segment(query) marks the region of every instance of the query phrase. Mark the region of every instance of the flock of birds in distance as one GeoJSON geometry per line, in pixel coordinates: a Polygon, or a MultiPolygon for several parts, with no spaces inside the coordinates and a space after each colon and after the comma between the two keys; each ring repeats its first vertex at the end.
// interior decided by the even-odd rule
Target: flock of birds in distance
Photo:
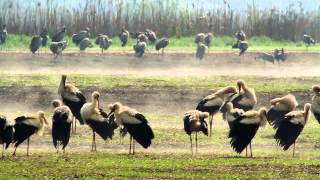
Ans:
{"type": "MultiPolygon", "coordinates": [[[[311,111],[320,124],[320,86],[313,86],[312,89],[314,94],[311,103],[306,103],[303,110],[297,110],[298,103],[294,95],[288,94],[282,97],[275,98],[270,101],[271,107],[268,109],[264,107],[256,110],[257,98],[254,89],[248,87],[244,80],[237,80],[236,86],[231,86],[225,87],[203,98],[198,104],[195,109],[185,113],[183,117],[184,130],[190,138],[191,152],[193,153],[192,133],[195,133],[195,144],[196,154],[198,151],[198,133],[202,133],[210,137],[212,133],[213,116],[220,112],[229,126],[228,138],[230,138],[230,144],[234,151],[240,154],[246,148],[246,157],[248,157],[248,149],[250,149],[250,155],[252,158],[252,149],[251,142],[259,129],[269,123],[276,131],[274,137],[278,145],[287,150],[293,145],[293,157],[295,153],[295,144],[298,137],[303,130],[310,117],[311,111]]],[[[115,131],[119,127],[120,141],[128,133],[130,136],[130,141],[129,154],[135,154],[135,142],[139,143],[143,148],[148,148],[155,137],[146,117],[141,113],[134,109],[117,102],[108,105],[109,113],[100,108],[100,95],[98,91],[92,92],[91,101],[88,101],[81,91],[75,86],[66,82],[67,75],[62,75],[58,89],[58,93],[61,99],[53,100],[53,110],[51,131],[53,144],[57,151],[61,148],[64,152],[69,141],[72,130],[76,131],[76,120],[82,125],[87,124],[92,131],[92,138],[91,151],[96,152],[96,134],[100,136],[103,140],[112,139],[115,131]]],[[[13,122],[8,121],[4,114],[0,114],[0,142],[3,146],[2,156],[11,143],[15,148],[13,154],[15,156],[17,147],[27,139],[27,155],[29,155],[29,143],[30,137],[34,134],[43,135],[49,123],[42,110],[34,114],[25,115],[15,118],[13,122]]]]}
{"type": "MultiPolygon", "coordinates": [[[[155,43],[155,48],[157,51],[162,50],[162,56],[164,53],[164,49],[169,45],[170,41],[168,38],[163,38],[158,41],[156,33],[150,29],[146,29],[145,32],[130,32],[123,27],[119,35],[122,47],[126,46],[128,42],[130,37],[131,37],[137,40],[137,42],[133,47],[134,52],[137,57],[142,57],[145,52],[147,47],[147,43],[154,45],[155,43]]],[[[62,51],[66,49],[68,45],[67,41],[64,41],[67,31],[65,25],[61,30],[52,36],[51,40],[50,49],[56,59],[60,55],[62,55],[62,51]]],[[[213,35],[212,33],[200,33],[196,35],[194,42],[197,44],[196,54],[196,58],[203,59],[212,41],[213,35]]],[[[72,42],[79,46],[81,52],[85,51],[88,48],[94,47],[89,38],[91,37],[90,30],[88,27],[83,30],[77,33],[72,35],[72,42]]],[[[42,32],[38,35],[33,36],[29,48],[33,55],[43,46],[47,46],[49,37],[49,34],[47,28],[43,28],[42,32]]],[[[261,59],[265,62],[270,62],[275,63],[276,60],[279,63],[287,59],[287,54],[285,53],[283,47],[279,49],[275,49],[273,54],[267,53],[259,53],[254,59],[261,59]]],[[[243,31],[239,31],[234,34],[237,40],[232,46],[233,49],[240,49],[239,56],[243,55],[248,50],[249,46],[246,35],[243,31]]],[[[110,47],[112,43],[112,39],[105,34],[99,34],[95,40],[95,44],[99,45],[101,49],[102,54],[110,47]]],[[[2,25],[0,29],[0,45],[6,42],[7,34],[6,25],[2,25]]],[[[310,45],[315,44],[315,40],[309,35],[305,32],[303,35],[303,40],[305,44],[309,47],[310,45]]]]}

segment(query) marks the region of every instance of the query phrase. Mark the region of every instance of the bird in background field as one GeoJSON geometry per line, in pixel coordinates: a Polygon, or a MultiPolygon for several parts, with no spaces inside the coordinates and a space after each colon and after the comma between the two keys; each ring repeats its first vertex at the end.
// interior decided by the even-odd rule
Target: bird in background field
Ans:
{"type": "Polygon", "coordinates": [[[61,30],[62,31],[60,31],[53,36],[52,38],[52,42],[58,42],[63,41],[64,38],[66,34],[66,28],[64,25],[61,30]]]}
{"type": "Polygon", "coordinates": [[[76,44],[77,45],[79,45],[81,41],[85,38],[90,38],[90,28],[86,27],[85,30],[80,31],[79,33],[75,34],[72,35],[72,42],[76,44]]]}
{"type": "Polygon", "coordinates": [[[295,148],[296,140],[303,130],[307,122],[310,117],[310,114],[311,104],[307,103],[304,106],[304,110],[302,111],[292,111],[285,115],[283,119],[284,120],[281,120],[278,128],[274,137],[276,140],[278,145],[282,147],[283,149],[284,150],[288,150],[293,144],[293,158],[295,154],[295,148]]]}
{"type": "Polygon", "coordinates": [[[54,100],[52,103],[54,109],[52,119],[52,139],[54,147],[57,149],[57,153],[59,150],[59,146],[62,145],[62,149],[64,153],[64,151],[69,142],[71,129],[72,119],[73,121],[72,113],[68,106],[62,105],[62,102],[59,100],[54,100]]]}
{"type": "Polygon", "coordinates": [[[189,111],[185,113],[183,119],[184,125],[184,129],[187,135],[189,135],[190,139],[191,151],[193,155],[193,150],[192,135],[191,137],[192,132],[195,132],[195,138],[196,154],[198,151],[198,132],[203,132],[204,135],[208,136],[208,126],[206,121],[204,120],[209,117],[209,113],[207,112],[203,112],[196,110],[192,110],[194,111],[189,111]]]}
{"type": "Polygon", "coordinates": [[[284,48],[278,49],[276,48],[274,51],[274,58],[279,64],[281,60],[282,62],[286,61],[287,57],[287,53],[285,53],[284,48]]]}
{"type": "Polygon", "coordinates": [[[36,36],[33,36],[29,47],[31,52],[32,52],[33,56],[38,50],[39,52],[39,50],[42,45],[42,38],[38,35],[34,35],[36,36]]]}
{"type": "Polygon", "coordinates": [[[148,40],[149,40],[151,44],[153,44],[157,41],[157,37],[155,32],[149,29],[146,29],[145,31],[145,35],[146,35],[148,40]]]}
{"type": "Polygon", "coordinates": [[[311,45],[313,44],[314,45],[316,43],[312,36],[308,34],[305,32],[304,31],[303,38],[303,42],[306,44],[307,48],[311,45]]]}
{"type": "Polygon", "coordinates": [[[138,57],[142,57],[145,52],[147,46],[146,42],[139,42],[139,40],[137,44],[133,46],[134,52],[135,50],[135,55],[138,57]]]}
{"type": "Polygon", "coordinates": [[[47,46],[48,41],[49,37],[47,28],[44,28],[40,34],[40,36],[42,39],[42,46],[47,46]]]}
{"type": "Polygon", "coordinates": [[[204,39],[204,44],[208,47],[212,46],[211,45],[212,40],[213,36],[213,34],[211,33],[207,33],[204,39]]]}
{"type": "Polygon", "coordinates": [[[13,137],[14,129],[12,124],[10,124],[5,116],[1,114],[0,117],[0,144],[2,144],[2,158],[4,158],[4,153],[6,148],[7,149],[12,142],[13,141],[13,137]]]}
{"type": "Polygon", "coordinates": [[[130,32],[130,37],[134,39],[137,39],[140,34],[144,34],[144,32],[130,32]]]}
{"type": "Polygon", "coordinates": [[[320,86],[316,85],[312,87],[312,90],[314,94],[312,98],[312,103],[311,110],[313,113],[316,119],[319,123],[320,125],[320,86]]]}
{"type": "Polygon", "coordinates": [[[107,35],[99,34],[97,38],[96,39],[95,43],[98,44],[101,49],[103,55],[104,51],[105,50],[106,50],[110,47],[112,43],[112,39],[110,39],[107,35]]]}
{"type": "Polygon", "coordinates": [[[247,41],[240,41],[238,40],[234,45],[233,43],[232,49],[238,49],[240,50],[239,55],[239,56],[244,55],[244,54],[247,50],[249,46],[247,41]]]}
{"type": "Polygon", "coordinates": [[[117,102],[113,104],[109,104],[109,108],[114,114],[116,120],[115,121],[119,127],[125,127],[130,135],[130,139],[129,154],[135,154],[135,141],[137,141],[143,148],[147,148],[151,145],[152,141],[153,138],[154,140],[154,135],[153,131],[149,125],[148,121],[145,116],[136,110],[129,107],[125,106],[118,102],[117,102]]]}
{"type": "Polygon", "coordinates": [[[246,41],[247,40],[246,35],[244,32],[245,31],[239,30],[241,31],[237,31],[235,34],[235,38],[236,37],[238,41],[246,41]]]}
{"type": "Polygon", "coordinates": [[[193,41],[197,44],[202,43],[204,43],[204,40],[206,35],[203,33],[198,33],[195,37],[195,41],[193,41]]]}
{"type": "Polygon", "coordinates": [[[147,43],[148,37],[143,33],[144,34],[139,34],[137,37],[137,43],[142,42],[143,42],[147,43]]]}
{"type": "Polygon", "coordinates": [[[88,48],[92,48],[93,46],[89,38],[85,38],[81,40],[79,44],[80,50],[80,51],[84,51],[88,48]]]}
{"type": "Polygon", "coordinates": [[[204,112],[208,112],[210,116],[209,117],[209,134],[211,137],[212,133],[212,128],[213,116],[217,113],[218,113],[226,98],[231,95],[237,93],[237,91],[235,87],[230,86],[228,87],[223,88],[212,94],[207,96],[200,101],[195,109],[204,112]]]}
{"type": "MultiPolygon", "coordinates": [[[[69,107],[73,115],[80,123],[82,126],[84,123],[84,122],[81,116],[80,111],[82,107],[86,102],[86,99],[82,92],[76,87],[73,85],[68,83],[68,85],[66,82],[67,76],[62,74],[60,84],[58,89],[58,93],[60,96],[64,104],[69,107]]],[[[74,132],[76,132],[76,120],[74,120],[74,132]]]]}
{"type": "Polygon", "coordinates": [[[199,58],[197,59],[202,60],[204,57],[208,49],[208,47],[204,44],[200,42],[199,44],[198,42],[196,53],[196,58],[199,58]]]}
{"type": "Polygon", "coordinates": [[[53,54],[55,59],[58,58],[59,55],[62,56],[62,53],[64,49],[68,46],[68,43],[66,41],[63,41],[59,42],[52,42],[50,46],[50,49],[53,54]]]}
{"type": "Polygon", "coordinates": [[[119,36],[121,42],[122,42],[121,46],[123,47],[126,46],[127,43],[129,39],[130,35],[129,31],[125,30],[127,29],[122,28],[120,33],[119,36]]]}
{"type": "Polygon", "coordinates": [[[35,114],[28,115],[17,117],[15,120],[14,129],[13,144],[15,148],[13,155],[14,156],[16,155],[16,151],[19,145],[25,141],[27,138],[27,156],[29,156],[29,148],[30,138],[33,134],[37,133],[39,136],[43,136],[45,129],[46,126],[48,126],[48,122],[46,118],[45,117],[44,112],[40,111],[35,114]]]}
{"type": "Polygon", "coordinates": [[[111,112],[109,115],[102,110],[99,106],[99,100],[100,96],[99,92],[96,91],[92,93],[92,101],[85,104],[83,106],[81,109],[81,116],[84,122],[92,129],[92,134],[93,132],[91,151],[97,151],[96,148],[96,143],[95,134],[97,133],[103,140],[112,139],[112,138],[114,134],[114,130],[118,127],[116,123],[115,124],[114,119],[108,119],[111,114],[111,112]]]}
{"type": "Polygon", "coordinates": [[[271,107],[267,113],[267,119],[271,126],[273,126],[274,129],[277,129],[279,126],[282,119],[283,121],[284,116],[288,113],[295,110],[298,105],[298,103],[296,99],[292,94],[289,94],[282,97],[273,99],[270,101],[271,107]]]}
{"type": "Polygon", "coordinates": [[[4,24],[1,26],[0,33],[0,44],[4,44],[6,41],[7,37],[7,33],[6,24],[4,24]]]}
{"type": "Polygon", "coordinates": [[[162,49],[162,55],[164,55],[164,49],[169,45],[170,41],[168,38],[164,38],[162,39],[158,42],[157,42],[155,47],[158,52],[160,49],[162,49]]]}
{"type": "MultiPolygon", "coordinates": [[[[240,154],[249,144],[250,146],[250,157],[253,157],[251,142],[254,137],[256,134],[259,128],[265,126],[267,123],[266,112],[267,112],[266,108],[262,107],[258,111],[252,110],[245,112],[233,121],[230,127],[229,135],[231,147],[238,153],[240,154]]],[[[231,108],[230,112],[233,111],[231,108]]],[[[247,158],[247,154],[246,152],[246,156],[247,158]]]]}

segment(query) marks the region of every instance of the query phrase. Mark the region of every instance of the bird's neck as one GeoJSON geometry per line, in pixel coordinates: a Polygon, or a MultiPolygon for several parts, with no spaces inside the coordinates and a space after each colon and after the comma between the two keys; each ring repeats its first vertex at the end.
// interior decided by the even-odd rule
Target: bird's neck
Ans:
{"type": "Polygon", "coordinates": [[[59,88],[58,91],[59,94],[62,95],[65,88],[65,83],[66,79],[64,78],[62,78],[60,82],[59,88]]]}

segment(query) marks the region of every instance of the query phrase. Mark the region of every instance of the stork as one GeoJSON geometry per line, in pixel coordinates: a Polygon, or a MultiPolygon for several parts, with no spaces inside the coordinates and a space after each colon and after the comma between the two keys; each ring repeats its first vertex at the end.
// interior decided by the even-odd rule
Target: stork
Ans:
{"type": "Polygon", "coordinates": [[[95,134],[97,133],[103,140],[112,139],[112,138],[114,134],[114,129],[118,128],[116,123],[115,123],[113,119],[109,119],[109,117],[99,106],[99,100],[100,96],[99,92],[96,91],[92,93],[92,98],[91,102],[85,103],[81,109],[81,116],[83,120],[92,130],[92,142],[91,151],[97,151],[96,148],[96,143],[95,134]]]}
{"type": "Polygon", "coordinates": [[[122,28],[120,33],[119,36],[121,42],[122,42],[121,46],[123,47],[126,46],[126,45],[128,41],[130,36],[129,31],[125,30],[127,29],[122,28]]]}
{"type": "Polygon", "coordinates": [[[307,103],[304,106],[304,110],[302,111],[292,111],[285,115],[285,117],[281,120],[278,128],[274,137],[276,140],[279,146],[280,146],[284,149],[282,150],[288,150],[292,144],[293,146],[293,158],[295,154],[295,148],[296,140],[303,130],[310,116],[310,112],[311,104],[307,103]]]}
{"type": "Polygon", "coordinates": [[[84,28],[86,29],[79,32],[80,33],[74,34],[72,36],[72,42],[76,44],[77,45],[79,45],[81,41],[85,38],[89,38],[90,36],[90,30],[87,26],[87,28],[84,28]]]}
{"type": "Polygon", "coordinates": [[[4,158],[4,152],[9,146],[11,142],[12,144],[14,130],[13,127],[14,126],[10,124],[5,116],[1,114],[0,117],[0,145],[1,143],[3,147],[2,152],[2,158],[4,158]]]}
{"type": "Polygon", "coordinates": [[[53,36],[52,38],[52,42],[59,42],[63,40],[66,34],[66,28],[64,25],[61,30],[62,31],[60,31],[53,36]]]}
{"type": "Polygon", "coordinates": [[[315,85],[315,86],[312,87],[312,90],[314,94],[312,98],[312,103],[311,110],[313,113],[316,119],[319,123],[320,125],[320,86],[315,85]]]}
{"type": "Polygon", "coordinates": [[[164,55],[164,49],[169,45],[170,41],[168,38],[164,38],[162,39],[158,42],[156,44],[156,49],[158,52],[161,48],[162,50],[162,55],[164,55]]]}
{"type": "Polygon", "coordinates": [[[109,104],[109,109],[114,113],[116,120],[117,125],[121,127],[121,126],[125,127],[130,135],[130,141],[129,154],[135,154],[135,145],[134,140],[138,142],[142,147],[147,148],[151,145],[152,141],[153,138],[154,140],[154,134],[145,116],[136,110],[129,107],[125,106],[118,102],[117,102],[113,104],[109,104]]]}
{"type": "Polygon", "coordinates": [[[13,157],[14,156],[16,155],[16,151],[19,145],[25,141],[27,138],[27,156],[29,156],[29,148],[30,138],[33,134],[37,133],[39,136],[43,136],[45,129],[45,128],[48,124],[47,118],[46,120],[43,110],[36,113],[38,114],[36,114],[26,115],[18,117],[15,120],[14,129],[14,133],[13,142],[15,149],[13,153],[13,157]]]}
{"type": "Polygon", "coordinates": [[[33,53],[31,54],[35,54],[35,52],[37,52],[41,46],[42,44],[42,38],[38,35],[34,36],[33,36],[29,47],[31,52],[33,53]]]}
{"type": "Polygon", "coordinates": [[[208,135],[208,126],[206,121],[204,120],[209,117],[209,113],[207,112],[203,112],[196,110],[192,110],[194,111],[190,111],[186,112],[183,119],[184,123],[184,129],[187,135],[189,135],[190,139],[191,149],[192,154],[193,154],[193,150],[192,135],[191,137],[192,132],[195,132],[195,136],[196,154],[198,151],[198,132],[203,132],[207,137],[208,135]]]}
{"type": "Polygon", "coordinates": [[[213,135],[212,134],[212,128],[213,116],[218,112],[222,105],[228,95],[236,93],[237,91],[235,87],[230,86],[228,87],[223,88],[212,94],[207,96],[200,101],[195,109],[204,112],[208,112],[210,116],[209,119],[209,136],[213,135]]]}

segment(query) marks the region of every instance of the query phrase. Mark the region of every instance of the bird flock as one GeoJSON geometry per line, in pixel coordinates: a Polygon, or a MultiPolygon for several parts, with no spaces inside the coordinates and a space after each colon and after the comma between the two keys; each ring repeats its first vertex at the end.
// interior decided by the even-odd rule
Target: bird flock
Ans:
{"type": "MultiPolygon", "coordinates": [[[[266,126],[267,122],[274,128],[275,132],[274,138],[277,143],[283,150],[287,150],[293,145],[293,157],[295,153],[295,144],[297,139],[302,132],[312,112],[320,124],[320,86],[313,86],[312,89],[314,93],[311,103],[306,103],[303,110],[297,110],[298,103],[294,95],[290,94],[270,100],[271,108],[262,107],[256,110],[257,98],[254,89],[247,86],[246,82],[239,79],[236,83],[236,87],[230,86],[220,89],[214,93],[205,97],[199,102],[194,110],[187,111],[183,117],[184,130],[190,139],[191,151],[193,153],[193,145],[192,134],[195,133],[195,144],[196,154],[198,151],[198,132],[201,132],[207,136],[212,136],[212,126],[214,119],[214,115],[221,113],[224,120],[228,123],[229,129],[228,137],[230,141],[231,148],[236,152],[240,154],[245,148],[247,158],[249,148],[251,158],[253,155],[251,142],[260,128],[266,126]]],[[[147,118],[140,112],[119,102],[109,104],[107,112],[100,107],[100,92],[94,91],[91,95],[91,99],[88,101],[81,91],[75,86],[66,82],[67,76],[62,74],[57,94],[61,97],[52,101],[53,112],[51,130],[53,147],[59,152],[60,149],[64,152],[69,142],[72,130],[78,121],[82,125],[87,125],[92,131],[92,135],[91,152],[97,152],[96,135],[104,140],[111,140],[115,134],[115,130],[118,128],[122,139],[126,134],[130,134],[130,139],[129,154],[135,154],[135,141],[144,148],[150,147],[155,136],[147,118]]],[[[14,119],[13,123],[8,120],[4,114],[0,114],[0,143],[3,147],[2,154],[3,158],[5,150],[12,144],[14,148],[13,156],[16,152],[20,144],[27,140],[27,155],[29,155],[29,146],[31,136],[35,134],[42,136],[50,124],[43,111],[32,114],[28,114],[22,115],[14,119]]]]}
{"type": "MultiPolygon", "coordinates": [[[[122,28],[119,34],[119,38],[121,42],[122,47],[126,46],[130,37],[137,40],[136,44],[133,47],[134,52],[137,57],[142,57],[147,49],[147,44],[154,45],[157,51],[161,50],[163,56],[164,50],[170,43],[170,39],[166,38],[158,39],[156,33],[148,28],[143,32],[130,32],[124,28],[122,28]]],[[[56,59],[67,48],[68,42],[64,40],[67,33],[67,29],[64,25],[60,31],[52,36],[49,48],[56,59]]],[[[194,43],[197,45],[195,56],[199,59],[204,59],[205,55],[212,43],[213,37],[213,33],[198,33],[195,37],[194,43]]],[[[72,42],[80,48],[80,52],[84,52],[87,48],[92,48],[94,44],[90,41],[91,33],[88,27],[72,35],[72,42]]],[[[39,51],[41,47],[47,47],[49,36],[47,28],[43,28],[42,32],[38,35],[33,35],[29,48],[33,55],[34,54],[39,51]]],[[[266,62],[273,62],[277,61],[278,63],[287,59],[287,55],[282,47],[279,49],[275,49],[273,54],[263,53],[259,53],[254,59],[260,59],[266,62]]],[[[239,56],[243,56],[249,47],[249,44],[245,32],[241,30],[236,32],[234,35],[236,38],[236,43],[232,44],[232,49],[239,49],[239,56]]],[[[95,40],[95,44],[100,46],[102,55],[112,44],[112,39],[106,34],[98,34],[95,40]]],[[[6,25],[2,25],[0,28],[0,45],[6,43],[7,35],[6,25]]],[[[306,45],[308,47],[316,43],[312,36],[305,32],[303,35],[303,41],[306,45]]]]}

